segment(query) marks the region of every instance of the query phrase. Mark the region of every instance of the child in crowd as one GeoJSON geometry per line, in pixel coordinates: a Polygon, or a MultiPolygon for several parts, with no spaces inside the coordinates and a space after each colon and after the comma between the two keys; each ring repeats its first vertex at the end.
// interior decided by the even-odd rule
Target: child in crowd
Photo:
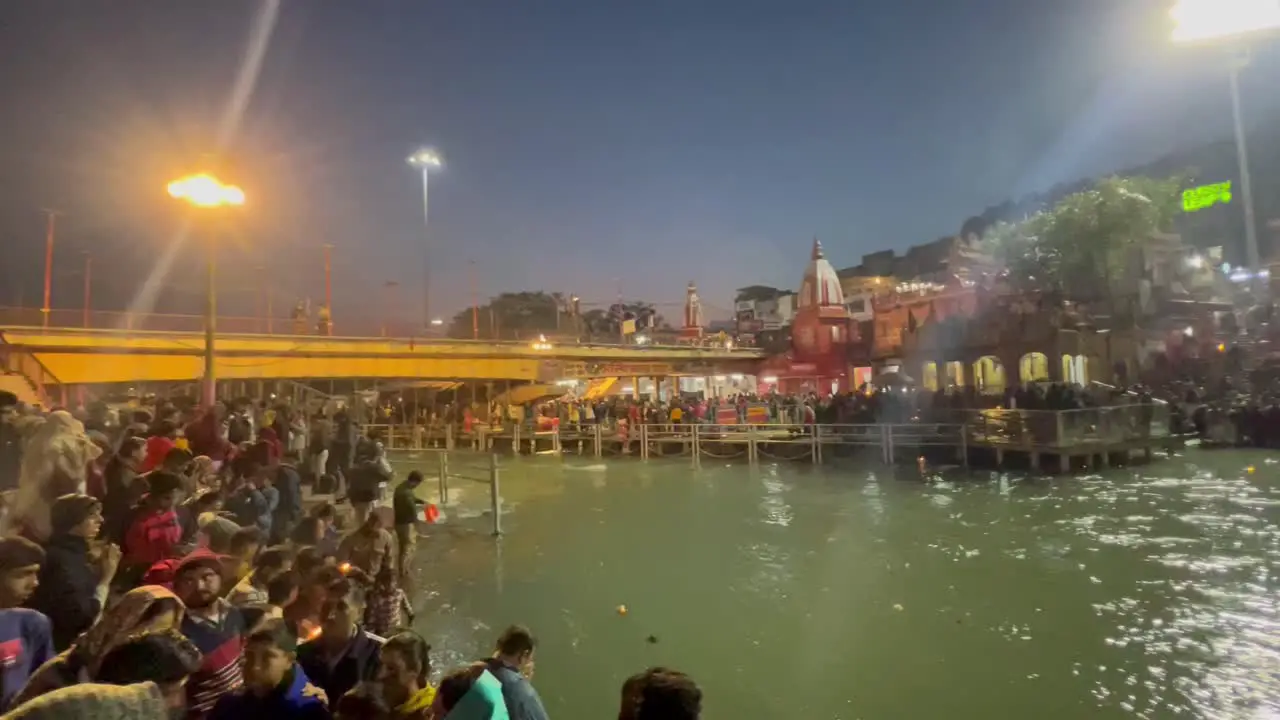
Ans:
{"type": "Polygon", "coordinates": [[[244,653],[244,687],[241,691],[223,696],[210,715],[210,720],[240,720],[256,718],[272,718],[276,720],[329,720],[328,698],[323,691],[311,683],[306,674],[296,661],[297,639],[281,620],[271,620],[248,636],[244,653]]]}

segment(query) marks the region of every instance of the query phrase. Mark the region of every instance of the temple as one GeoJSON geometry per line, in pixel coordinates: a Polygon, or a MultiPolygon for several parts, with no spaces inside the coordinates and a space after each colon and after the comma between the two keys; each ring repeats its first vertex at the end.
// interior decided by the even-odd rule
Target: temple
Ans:
{"type": "Polygon", "coordinates": [[[848,360],[848,345],[850,341],[851,321],[837,273],[825,256],[820,242],[814,238],[811,257],[802,281],[792,328],[791,350],[766,362],[763,381],[784,393],[802,393],[815,392],[822,395],[851,390],[848,360]]]}
{"type": "Polygon", "coordinates": [[[695,340],[702,337],[704,332],[704,319],[701,304],[695,283],[691,281],[688,285],[683,316],[683,323],[680,333],[681,338],[687,340],[695,340]]]}

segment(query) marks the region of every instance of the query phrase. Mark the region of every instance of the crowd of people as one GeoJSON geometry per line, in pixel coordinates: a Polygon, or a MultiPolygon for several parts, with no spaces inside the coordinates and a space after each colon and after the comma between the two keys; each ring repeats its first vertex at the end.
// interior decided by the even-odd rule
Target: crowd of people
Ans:
{"type": "MultiPolygon", "coordinates": [[[[0,711],[4,720],[58,718],[321,720],[325,718],[496,720],[544,720],[548,715],[531,681],[537,642],[529,629],[514,625],[500,635],[490,656],[454,669],[433,668],[429,641],[412,629],[412,554],[419,531],[421,473],[411,472],[393,488],[389,513],[379,501],[394,473],[379,444],[342,413],[300,425],[286,406],[254,418],[243,405],[205,410],[168,405],[116,413],[33,412],[0,393],[0,489],[5,490],[0,543],[0,711]],[[333,502],[303,498],[307,483],[334,496],[333,502]]],[[[653,668],[629,678],[623,685],[618,717],[624,720],[691,720],[701,713],[701,692],[690,677],[668,668],[653,668]]]]}

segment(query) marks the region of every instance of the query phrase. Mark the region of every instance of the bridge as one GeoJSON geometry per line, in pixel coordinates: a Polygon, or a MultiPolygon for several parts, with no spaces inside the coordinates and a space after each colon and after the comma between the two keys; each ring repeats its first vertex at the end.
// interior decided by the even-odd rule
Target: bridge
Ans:
{"type": "MultiPolygon", "coordinates": [[[[478,341],[436,338],[346,337],[252,333],[218,334],[214,369],[219,380],[326,380],[345,379],[552,382],[568,379],[693,376],[753,372],[763,356],[759,350],[687,345],[665,346],[615,345],[577,342],[478,341]]],[[[0,365],[11,381],[21,375],[40,396],[56,385],[61,387],[126,383],[171,383],[197,381],[204,372],[204,336],[201,332],[51,327],[16,325],[0,327],[0,365]]]]}

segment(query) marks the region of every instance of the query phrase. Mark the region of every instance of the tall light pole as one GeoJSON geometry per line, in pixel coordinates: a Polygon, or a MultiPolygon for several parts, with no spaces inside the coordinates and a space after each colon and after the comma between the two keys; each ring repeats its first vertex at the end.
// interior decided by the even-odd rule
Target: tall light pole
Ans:
{"type": "Polygon", "coordinates": [[[1259,278],[1261,262],[1257,238],[1246,136],[1244,130],[1239,85],[1239,71],[1247,65],[1247,56],[1242,43],[1250,37],[1280,28],[1280,0],[1179,0],[1170,13],[1176,25],[1171,38],[1178,43],[1232,42],[1241,44],[1231,59],[1229,82],[1245,228],[1246,255],[1252,275],[1262,288],[1267,285],[1259,278]]]}
{"type": "Polygon", "coordinates": [[[415,151],[407,158],[407,162],[413,167],[420,170],[422,176],[423,198],[424,242],[423,251],[424,264],[423,273],[423,326],[429,330],[432,319],[431,310],[430,293],[430,243],[427,233],[429,225],[429,180],[430,172],[443,166],[443,162],[439,154],[431,148],[423,147],[415,151]]]}
{"type": "MultiPolygon", "coordinates": [[[[246,195],[239,187],[224,184],[210,174],[200,174],[183,177],[170,183],[167,188],[170,197],[183,201],[198,210],[212,210],[223,207],[244,205],[246,195]]],[[[216,334],[216,261],[214,242],[210,241],[208,247],[206,282],[204,370],[202,397],[205,408],[212,408],[216,402],[215,342],[216,334]]]]}
{"type": "Polygon", "coordinates": [[[56,218],[62,213],[52,209],[45,209],[46,219],[46,243],[43,296],[42,313],[43,317],[42,326],[46,328],[50,325],[51,303],[51,287],[54,241],[55,243],[56,218]]]}

